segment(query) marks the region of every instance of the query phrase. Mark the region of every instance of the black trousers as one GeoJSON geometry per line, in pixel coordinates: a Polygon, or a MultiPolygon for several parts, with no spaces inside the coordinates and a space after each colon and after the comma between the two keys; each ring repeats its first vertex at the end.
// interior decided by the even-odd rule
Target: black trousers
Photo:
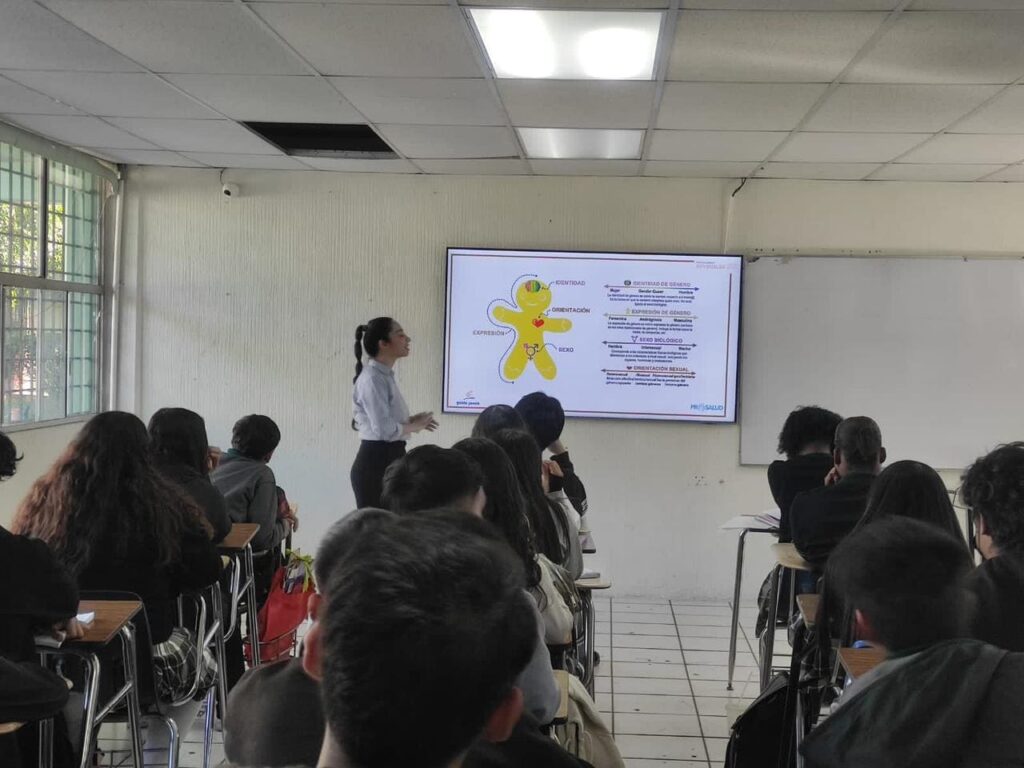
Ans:
{"type": "Polygon", "coordinates": [[[384,472],[391,463],[405,455],[406,442],[402,441],[392,442],[363,440],[351,469],[350,478],[356,501],[356,507],[360,509],[368,507],[380,507],[384,472]]]}

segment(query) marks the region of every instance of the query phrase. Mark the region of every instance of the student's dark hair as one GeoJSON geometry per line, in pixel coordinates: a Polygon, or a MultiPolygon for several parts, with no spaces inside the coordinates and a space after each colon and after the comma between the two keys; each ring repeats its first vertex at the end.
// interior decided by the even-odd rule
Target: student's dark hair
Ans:
{"type": "Polygon", "coordinates": [[[515,468],[517,479],[525,500],[531,526],[534,531],[537,549],[555,564],[563,565],[568,554],[567,545],[571,531],[563,509],[545,495],[541,481],[542,465],[541,451],[533,437],[524,431],[512,429],[505,429],[495,432],[492,438],[507,454],[515,468]]]}
{"type": "Polygon", "coordinates": [[[919,520],[936,526],[961,542],[966,549],[966,542],[944,482],[933,468],[921,462],[906,460],[893,463],[879,474],[872,484],[865,511],[858,524],[858,528],[890,517],[905,517],[919,520]]]}
{"type": "Polygon", "coordinates": [[[543,450],[559,439],[564,428],[565,420],[565,413],[559,400],[542,392],[538,391],[527,395],[520,399],[515,408],[538,443],[539,447],[543,450]]]}
{"type": "Polygon", "coordinates": [[[327,722],[346,757],[361,768],[392,768],[399,765],[443,768],[468,749],[480,735],[489,717],[510,693],[534,650],[537,627],[517,559],[486,522],[461,512],[433,512],[373,524],[360,534],[358,544],[345,552],[330,573],[321,623],[323,663],[321,688],[327,722]]]}
{"type": "Polygon", "coordinates": [[[395,519],[395,513],[386,510],[374,508],[364,508],[353,511],[332,525],[324,535],[317,549],[313,564],[314,576],[318,586],[323,589],[338,562],[356,543],[363,532],[379,525],[395,519]]]}
{"type": "Polygon", "coordinates": [[[882,439],[879,427],[873,419],[863,416],[845,418],[837,427],[835,435],[835,449],[840,452],[852,469],[872,470],[881,459],[882,439]]]}
{"type": "Polygon", "coordinates": [[[175,562],[180,554],[180,543],[188,527],[210,531],[197,506],[159,472],[153,460],[145,425],[133,414],[115,411],[98,414],[90,419],[48,471],[34,485],[20,505],[12,528],[15,532],[39,538],[48,543],[59,559],[74,574],[79,574],[90,565],[94,557],[124,557],[143,549],[155,552],[154,567],[163,567],[175,562]],[[110,548],[101,552],[97,549],[101,543],[110,548]]]}
{"type": "Polygon", "coordinates": [[[385,471],[381,498],[384,506],[394,512],[405,513],[452,505],[463,499],[474,496],[483,485],[483,477],[479,467],[473,459],[461,452],[432,445],[424,445],[416,448],[391,464],[385,471]]]}
{"type": "Polygon", "coordinates": [[[471,433],[472,437],[481,437],[490,438],[501,429],[517,429],[526,431],[527,427],[520,414],[511,406],[504,404],[490,405],[482,411],[478,416],[471,433]]]}
{"type": "Polygon", "coordinates": [[[973,565],[964,543],[932,524],[905,517],[890,517],[859,529],[847,536],[831,554],[826,569],[827,582],[851,609],[859,609],[872,627],[879,641],[890,651],[897,652],[963,636],[969,600],[961,581],[973,565]]]}
{"type": "Polygon", "coordinates": [[[1012,442],[998,447],[986,455],[977,459],[963,474],[960,494],[963,502],[974,517],[981,516],[984,520],[986,529],[999,550],[1024,552],[1024,442],[1012,442]]]}
{"type": "Polygon", "coordinates": [[[5,434],[0,431],[0,479],[8,478],[12,476],[16,473],[17,463],[22,457],[18,456],[16,447],[12,440],[5,434]]]}
{"type": "Polygon", "coordinates": [[[536,558],[536,547],[525,504],[514,467],[508,456],[500,446],[490,439],[470,437],[457,442],[452,448],[473,458],[481,469],[486,500],[483,517],[494,525],[503,535],[506,542],[521,559],[526,575],[527,587],[532,588],[538,585],[541,577],[540,566],[536,558]]]}
{"type": "Polygon", "coordinates": [[[281,433],[276,423],[270,418],[264,415],[252,414],[239,419],[233,426],[232,435],[232,447],[242,455],[248,458],[256,460],[262,460],[273,452],[280,443],[281,433]]]}
{"type": "Polygon", "coordinates": [[[788,458],[795,458],[808,446],[821,443],[834,448],[836,430],[843,418],[838,414],[818,406],[800,406],[791,412],[787,417],[778,438],[778,453],[783,454],[788,458]]]}
{"type": "Polygon", "coordinates": [[[353,384],[363,369],[363,352],[371,358],[376,357],[379,352],[380,343],[388,339],[394,327],[394,320],[389,317],[377,317],[362,325],[357,326],[355,333],[355,341],[354,350],[356,361],[353,384]]]}
{"type": "Polygon", "coordinates": [[[169,464],[186,466],[204,475],[208,475],[208,457],[209,449],[208,438],[204,420],[199,414],[184,408],[162,408],[155,412],[151,418],[148,427],[151,448],[157,461],[169,464]]]}

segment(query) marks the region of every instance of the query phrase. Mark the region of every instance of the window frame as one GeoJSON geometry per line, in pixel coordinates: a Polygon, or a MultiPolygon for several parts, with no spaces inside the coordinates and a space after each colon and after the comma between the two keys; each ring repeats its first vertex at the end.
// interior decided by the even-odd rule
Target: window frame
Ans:
{"type": "MultiPolygon", "coordinates": [[[[97,173],[93,163],[76,163],[75,158],[54,157],[47,153],[40,153],[35,146],[27,147],[18,142],[7,141],[0,131],[0,141],[36,156],[41,160],[37,256],[39,260],[39,275],[29,275],[7,272],[0,266],[0,296],[7,287],[62,293],[67,297],[64,336],[65,376],[70,380],[70,317],[71,295],[75,293],[98,295],[97,352],[94,410],[67,416],[70,387],[65,385],[65,417],[53,419],[40,419],[10,423],[3,422],[3,408],[0,406],[0,430],[10,433],[83,422],[104,409],[106,390],[105,385],[109,351],[108,336],[111,327],[108,309],[112,304],[107,285],[107,248],[109,203],[118,196],[119,186],[107,173],[97,173]],[[50,167],[52,163],[60,163],[95,175],[101,182],[96,223],[98,250],[96,282],[82,282],[48,277],[50,234],[50,167]]],[[[6,313],[0,310],[0,382],[4,381],[4,364],[3,345],[6,334],[6,313]]],[[[119,222],[114,222],[114,228],[121,226],[119,222]]],[[[36,332],[42,334],[42,327],[36,332]]]]}

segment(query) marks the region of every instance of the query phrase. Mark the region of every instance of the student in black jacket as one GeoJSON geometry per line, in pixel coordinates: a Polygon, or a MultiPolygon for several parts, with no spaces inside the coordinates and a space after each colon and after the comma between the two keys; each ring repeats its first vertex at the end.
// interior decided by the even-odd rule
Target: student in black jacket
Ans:
{"type": "Polygon", "coordinates": [[[969,598],[962,581],[972,565],[962,542],[926,522],[900,517],[873,522],[844,539],[828,562],[827,574],[831,584],[841,592],[854,611],[859,637],[886,652],[886,660],[847,687],[837,709],[805,739],[801,749],[808,768],[983,768],[1024,765],[1024,697],[1024,654],[1011,653],[966,637],[969,598]]]}
{"type": "Polygon", "coordinates": [[[845,419],[836,429],[834,457],[835,467],[823,487],[796,495],[790,510],[792,540],[799,553],[811,564],[820,567],[824,564],[833,548],[857,525],[865,510],[870,489],[886,458],[879,427],[871,418],[861,416],[845,419]]]}
{"type": "Polygon", "coordinates": [[[569,456],[568,450],[560,440],[565,424],[565,413],[559,400],[538,391],[527,395],[520,399],[515,407],[529,431],[534,437],[542,451],[547,450],[551,459],[558,467],[562,475],[552,473],[550,492],[564,491],[574,509],[582,517],[586,514],[588,507],[586,490],[569,456]]]}
{"type": "Polygon", "coordinates": [[[791,542],[790,509],[793,500],[799,493],[820,488],[824,485],[825,479],[834,466],[833,452],[835,432],[842,419],[838,414],[817,406],[798,407],[788,415],[779,436],[778,453],[786,455],[786,461],[776,460],[768,468],[768,481],[774,499],[780,510],[779,542],[791,542]]]}
{"type": "Polygon", "coordinates": [[[975,462],[965,473],[961,490],[962,499],[971,512],[977,534],[977,548],[986,560],[968,577],[968,585],[975,597],[976,609],[972,630],[974,636],[999,647],[1015,651],[1024,651],[1024,442],[1015,442],[998,448],[975,462]]]}
{"type": "Polygon", "coordinates": [[[212,542],[219,543],[230,532],[232,524],[224,496],[211,482],[209,476],[209,445],[204,419],[198,414],[185,408],[162,408],[151,417],[148,428],[154,459],[161,472],[170,480],[182,488],[200,508],[213,530],[212,542]]]}

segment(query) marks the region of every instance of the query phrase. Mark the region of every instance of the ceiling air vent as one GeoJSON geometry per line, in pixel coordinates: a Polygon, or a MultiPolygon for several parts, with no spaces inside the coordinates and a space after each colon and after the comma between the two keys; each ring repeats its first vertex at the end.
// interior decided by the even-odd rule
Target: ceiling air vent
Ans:
{"type": "Polygon", "coordinates": [[[399,157],[390,147],[370,126],[363,124],[326,124],[304,123],[246,122],[247,127],[289,155],[304,157],[323,157],[369,159],[393,159],[399,157]]]}

